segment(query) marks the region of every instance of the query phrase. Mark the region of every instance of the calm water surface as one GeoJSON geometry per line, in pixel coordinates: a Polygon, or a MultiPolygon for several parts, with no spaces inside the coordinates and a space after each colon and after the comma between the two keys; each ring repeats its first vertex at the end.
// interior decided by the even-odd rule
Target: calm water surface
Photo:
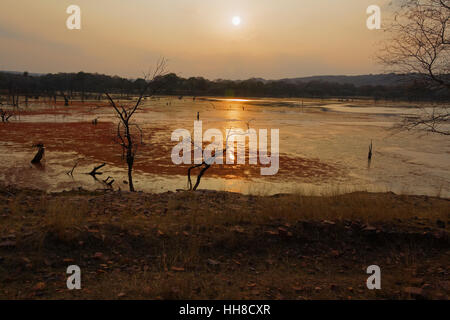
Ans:
{"type": "MultiPolygon", "coordinates": [[[[203,129],[216,128],[225,133],[226,128],[235,128],[280,129],[280,173],[272,177],[262,177],[247,165],[229,168],[226,172],[217,168],[206,172],[200,188],[250,193],[271,194],[300,191],[310,193],[344,192],[358,190],[381,191],[392,191],[398,193],[435,195],[450,197],[450,138],[438,135],[398,132],[392,129],[404,114],[412,114],[418,111],[414,105],[364,101],[339,101],[287,99],[202,99],[161,97],[157,99],[146,100],[136,118],[144,133],[144,144],[138,152],[135,179],[136,188],[143,191],[160,192],[186,188],[185,168],[171,168],[170,151],[174,144],[171,140],[171,132],[180,127],[191,131],[198,112],[203,123],[203,129]],[[374,148],[373,159],[369,165],[367,160],[368,146],[372,140],[374,148]]],[[[95,117],[102,123],[110,123],[112,128],[117,121],[111,108],[93,106],[94,102],[88,106],[56,107],[49,104],[36,103],[23,110],[29,111],[11,120],[11,127],[4,123],[0,129],[3,133],[0,139],[0,179],[3,183],[52,191],[67,190],[80,187],[92,190],[105,187],[99,182],[84,174],[103,161],[108,163],[104,170],[103,178],[110,176],[115,179],[115,187],[126,191],[126,165],[118,158],[121,153],[119,146],[113,142],[114,128],[87,136],[78,146],[67,134],[74,123],[84,123],[87,127],[95,117]],[[42,166],[32,166],[30,162],[35,151],[31,146],[39,140],[44,142],[48,149],[42,166]],[[41,129],[57,124],[62,129],[51,136],[53,130],[41,137],[41,129]],[[72,178],[66,174],[78,159],[79,163],[72,178]],[[22,130],[20,136],[11,134],[11,130],[22,130]],[[97,139],[99,133],[103,139],[97,139]]],[[[83,136],[86,130],[80,129],[78,136],[83,136]]]]}

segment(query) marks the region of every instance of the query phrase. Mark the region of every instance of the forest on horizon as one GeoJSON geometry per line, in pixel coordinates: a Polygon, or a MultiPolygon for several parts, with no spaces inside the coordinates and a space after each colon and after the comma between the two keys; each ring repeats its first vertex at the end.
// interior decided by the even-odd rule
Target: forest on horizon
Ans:
{"type": "MultiPolygon", "coordinates": [[[[181,78],[174,73],[169,73],[156,78],[150,86],[150,94],[186,96],[214,96],[237,97],[298,97],[321,98],[335,98],[366,97],[374,99],[420,101],[450,101],[450,95],[449,90],[437,90],[415,75],[402,75],[398,74],[355,76],[329,76],[274,80],[267,80],[256,78],[245,80],[210,80],[200,77],[181,78]]],[[[106,92],[125,95],[132,95],[137,93],[147,84],[143,78],[132,79],[95,73],[79,72],[75,73],[38,74],[11,72],[0,72],[0,93],[4,95],[22,95],[30,97],[46,96],[50,97],[61,96],[72,96],[79,93],[85,99],[94,99],[106,92]]]]}

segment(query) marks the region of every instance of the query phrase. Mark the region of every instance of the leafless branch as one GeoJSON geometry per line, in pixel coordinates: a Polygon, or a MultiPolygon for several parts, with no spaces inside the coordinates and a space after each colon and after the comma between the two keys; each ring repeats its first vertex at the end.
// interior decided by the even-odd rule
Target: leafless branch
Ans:
{"type": "Polygon", "coordinates": [[[117,140],[122,149],[123,155],[126,159],[128,170],[128,180],[129,188],[131,192],[135,191],[132,176],[132,171],[135,157],[139,146],[143,144],[143,132],[137,123],[133,123],[131,120],[133,116],[137,111],[142,102],[143,99],[156,79],[165,74],[166,64],[166,60],[162,58],[163,59],[158,60],[154,69],[144,74],[145,85],[141,89],[138,97],[134,105],[130,106],[120,105],[113,98],[109,93],[105,93],[106,96],[114,110],[119,120],[117,127],[117,140]],[[140,139],[136,142],[132,128],[135,128],[139,133],[140,139]]]}
{"type": "MultiPolygon", "coordinates": [[[[203,160],[201,164],[197,164],[192,166],[188,168],[188,190],[196,191],[201,181],[201,179],[206,172],[215,162],[217,158],[220,154],[213,153],[210,158],[203,160]],[[196,184],[192,187],[191,174],[191,170],[195,169],[200,167],[201,169],[197,177],[196,184]]],[[[248,128],[246,132],[240,133],[233,133],[233,128],[226,130],[227,132],[225,147],[222,151],[221,156],[226,158],[228,147],[229,138],[233,136],[240,135],[248,135],[250,128],[250,123],[253,119],[246,122],[248,128]]],[[[198,149],[202,151],[203,156],[203,146],[197,146],[191,139],[191,143],[194,147],[194,149],[198,149]]]]}
{"type": "Polygon", "coordinates": [[[77,167],[79,160],[77,160],[71,170],[66,173],[68,175],[73,177],[73,173],[75,168],[77,167]]]}
{"type": "Polygon", "coordinates": [[[102,172],[98,172],[98,170],[104,167],[105,165],[106,167],[106,163],[104,163],[100,165],[93,168],[93,170],[89,173],[88,174],[95,178],[96,178],[97,175],[101,175],[104,173],[102,172]]]}
{"type": "MultiPolygon", "coordinates": [[[[450,90],[450,36],[449,32],[450,14],[450,0],[407,0],[395,14],[394,20],[389,23],[386,29],[388,36],[381,54],[378,58],[385,65],[388,70],[417,76],[422,80],[422,84],[437,90],[450,90]]],[[[437,108],[433,108],[431,113],[425,109],[419,114],[406,117],[398,127],[407,130],[421,130],[445,135],[449,134],[448,124],[449,114],[448,106],[444,105],[437,108]]]]}

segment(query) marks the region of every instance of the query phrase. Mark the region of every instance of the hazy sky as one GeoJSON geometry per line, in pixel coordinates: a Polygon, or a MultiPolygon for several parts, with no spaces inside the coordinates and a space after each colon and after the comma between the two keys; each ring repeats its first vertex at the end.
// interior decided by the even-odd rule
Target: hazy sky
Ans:
{"type": "Polygon", "coordinates": [[[244,79],[252,77],[261,77],[269,79],[314,75],[375,73],[381,71],[373,59],[377,42],[383,34],[381,30],[369,31],[366,26],[366,8],[372,4],[381,5],[383,12],[388,9],[386,0],[175,0],[0,0],[0,70],[11,70],[35,72],[96,72],[131,77],[139,76],[162,55],[169,60],[168,70],[184,77],[201,76],[208,78],[244,79]],[[66,8],[72,4],[80,5],[82,30],[70,30],[66,29],[66,8]],[[233,16],[240,16],[242,23],[238,27],[232,24],[233,16]]]}

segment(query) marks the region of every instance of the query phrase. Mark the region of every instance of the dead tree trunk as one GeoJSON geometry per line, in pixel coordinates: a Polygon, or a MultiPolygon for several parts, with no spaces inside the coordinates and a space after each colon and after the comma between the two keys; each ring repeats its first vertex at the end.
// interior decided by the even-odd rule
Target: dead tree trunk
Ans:
{"type": "MultiPolygon", "coordinates": [[[[132,171],[134,162],[134,156],[132,151],[131,150],[133,149],[127,149],[127,156],[128,174],[128,179],[130,192],[135,192],[132,175],[132,171]]],[[[133,141],[129,140],[129,145],[133,143],[131,142],[133,141]]]]}
{"type": "Polygon", "coordinates": [[[77,160],[71,170],[66,173],[68,175],[72,177],[73,177],[73,173],[78,164],[78,160],[77,160]]]}
{"type": "MultiPolygon", "coordinates": [[[[208,169],[214,164],[218,155],[215,150],[210,159],[203,160],[201,164],[194,165],[189,168],[188,169],[188,190],[191,191],[196,191],[201,181],[202,176],[203,176],[208,169]],[[194,186],[192,186],[191,175],[191,170],[197,168],[199,168],[202,167],[197,177],[197,178],[196,182],[194,186]]],[[[228,141],[230,137],[230,131],[227,135],[226,142],[226,146],[222,151],[222,157],[227,155],[228,145],[228,141]]],[[[197,146],[191,141],[192,145],[196,148],[199,148],[202,152],[203,155],[204,151],[203,146],[197,146]]],[[[245,134],[249,133],[250,128],[250,122],[254,119],[247,121],[248,132],[243,134],[245,134]]]]}
{"type": "Polygon", "coordinates": [[[15,92],[13,92],[12,97],[12,106],[15,108],[19,108],[19,94],[16,95],[15,92]]]}
{"type": "Polygon", "coordinates": [[[64,99],[64,106],[69,106],[69,99],[64,92],[61,92],[61,95],[64,99]]]}
{"type": "Polygon", "coordinates": [[[201,181],[201,179],[204,174],[211,166],[211,164],[208,164],[204,162],[202,164],[193,166],[188,169],[188,186],[189,190],[196,191],[201,181]],[[192,188],[192,183],[190,174],[192,169],[200,167],[202,167],[203,165],[203,167],[197,177],[197,179],[195,184],[192,188]]]}
{"type": "Polygon", "coordinates": [[[12,115],[13,117],[13,114],[3,110],[4,109],[0,109],[0,116],[3,123],[8,122],[9,119],[12,115]]]}
{"type": "Polygon", "coordinates": [[[112,188],[112,186],[115,181],[112,177],[108,176],[107,179],[103,180],[103,183],[109,187],[110,188],[112,188]],[[109,180],[110,179],[112,180],[109,180]]]}
{"type": "Polygon", "coordinates": [[[100,165],[93,168],[93,170],[89,173],[88,174],[94,177],[95,179],[97,175],[102,175],[103,173],[104,172],[99,172],[97,171],[106,165],[106,163],[104,163],[100,165]]]}
{"type": "MultiPolygon", "coordinates": [[[[215,151],[211,158],[204,161],[200,164],[195,165],[188,168],[188,190],[191,191],[196,191],[201,181],[202,176],[206,173],[207,170],[211,167],[214,162],[216,158],[216,156],[215,151]],[[191,175],[191,170],[197,168],[199,168],[202,167],[198,175],[197,174],[197,179],[195,184],[196,185],[192,186],[191,175]]],[[[227,149],[228,148],[226,148],[222,150],[222,156],[226,155],[227,149]]],[[[228,141],[228,136],[227,138],[227,143],[228,141]]],[[[202,152],[203,154],[203,150],[202,148],[202,152]]]]}
{"type": "Polygon", "coordinates": [[[371,167],[372,153],[373,145],[371,140],[371,144],[369,146],[368,160],[368,164],[367,166],[369,170],[371,167]]]}
{"type": "Polygon", "coordinates": [[[31,163],[35,164],[40,163],[43,157],[45,152],[45,148],[43,144],[37,144],[39,145],[34,145],[39,148],[38,151],[35,156],[32,160],[31,163]]]}

